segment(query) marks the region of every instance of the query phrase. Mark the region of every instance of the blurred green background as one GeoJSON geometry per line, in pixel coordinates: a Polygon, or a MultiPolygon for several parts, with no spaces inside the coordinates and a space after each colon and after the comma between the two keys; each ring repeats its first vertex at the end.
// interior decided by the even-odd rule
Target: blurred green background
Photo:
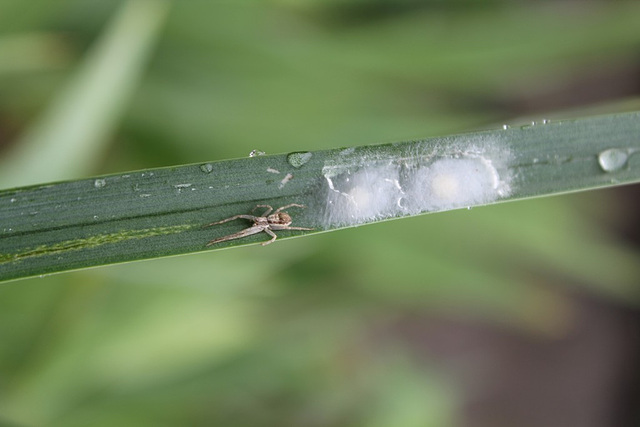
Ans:
{"type": "MultiPolygon", "coordinates": [[[[527,201],[406,219],[258,247],[133,263],[7,283],[0,286],[0,426],[163,426],[192,425],[259,426],[628,426],[640,424],[637,393],[640,382],[640,265],[637,185],[626,188],[527,201]]],[[[406,140],[536,120],[640,108],[640,2],[606,1],[267,0],[207,1],[0,0],[0,165],[1,187],[105,173],[247,156],[254,148],[269,154],[406,140]]]]}

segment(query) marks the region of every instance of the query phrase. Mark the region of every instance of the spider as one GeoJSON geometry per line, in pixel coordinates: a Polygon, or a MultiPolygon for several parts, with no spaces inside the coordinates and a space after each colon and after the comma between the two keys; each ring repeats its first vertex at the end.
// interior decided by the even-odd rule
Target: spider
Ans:
{"type": "Polygon", "coordinates": [[[276,209],[272,214],[273,208],[268,205],[258,205],[251,211],[253,212],[258,208],[266,208],[266,210],[261,216],[247,215],[236,215],[226,219],[205,225],[207,227],[228,222],[233,220],[242,218],[253,222],[252,226],[236,233],[222,237],[214,239],[207,243],[206,246],[211,246],[218,243],[230,240],[237,239],[262,232],[269,234],[273,238],[260,244],[264,246],[275,241],[278,236],[272,231],[283,230],[313,230],[313,228],[294,227],[290,227],[292,220],[291,216],[283,210],[293,207],[297,207],[304,208],[304,205],[296,204],[290,204],[276,209]]]}

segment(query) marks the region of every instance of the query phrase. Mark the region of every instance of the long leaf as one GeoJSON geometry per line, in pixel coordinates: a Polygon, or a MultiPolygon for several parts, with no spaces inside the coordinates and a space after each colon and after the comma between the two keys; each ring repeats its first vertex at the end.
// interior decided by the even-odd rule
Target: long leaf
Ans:
{"type": "MultiPolygon", "coordinates": [[[[307,206],[287,209],[292,218],[291,226],[315,228],[311,231],[275,231],[283,238],[420,214],[640,181],[640,113],[635,112],[567,121],[533,123],[526,126],[400,143],[245,158],[140,171],[30,187],[0,191],[0,281],[106,264],[203,251],[210,240],[230,235],[252,225],[251,221],[239,219],[210,227],[204,225],[240,214],[248,216],[257,205],[270,205],[276,208],[294,203],[307,206]]],[[[262,232],[213,245],[210,250],[265,241],[270,238],[262,232]]],[[[260,216],[263,208],[252,213],[260,216]]]]}

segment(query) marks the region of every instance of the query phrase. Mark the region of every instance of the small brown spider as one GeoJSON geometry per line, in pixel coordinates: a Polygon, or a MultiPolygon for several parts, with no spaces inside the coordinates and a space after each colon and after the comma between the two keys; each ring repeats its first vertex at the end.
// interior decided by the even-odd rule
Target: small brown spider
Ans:
{"type": "Polygon", "coordinates": [[[290,227],[292,220],[291,216],[283,210],[293,207],[297,207],[304,208],[304,205],[296,204],[290,204],[277,209],[271,214],[273,208],[268,205],[257,205],[252,212],[259,208],[266,208],[266,210],[261,216],[247,215],[236,215],[226,219],[208,224],[206,227],[224,223],[242,218],[253,222],[252,226],[236,233],[211,240],[206,246],[210,246],[222,242],[230,240],[237,239],[262,232],[269,234],[273,238],[260,244],[264,246],[275,241],[278,236],[272,231],[283,230],[313,230],[313,228],[294,227],[290,227]]]}

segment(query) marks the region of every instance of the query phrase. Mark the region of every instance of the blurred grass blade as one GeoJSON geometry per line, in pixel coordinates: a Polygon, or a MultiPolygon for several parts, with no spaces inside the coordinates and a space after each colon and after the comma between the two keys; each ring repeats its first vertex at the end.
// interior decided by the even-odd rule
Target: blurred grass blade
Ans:
{"type": "Polygon", "coordinates": [[[168,5],[164,0],[130,0],[125,3],[86,58],[75,76],[32,127],[13,147],[0,164],[0,185],[4,188],[47,181],[74,178],[89,173],[96,158],[102,150],[104,142],[115,126],[130,94],[135,88],[167,11],[168,5]]]}
{"type": "MultiPolygon", "coordinates": [[[[550,123],[546,121],[525,126],[410,142],[248,158],[149,170],[53,184],[0,191],[0,280],[5,280],[105,264],[202,251],[209,240],[237,232],[251,225],[242,219],[207,228],[202,225],[240,214],[249,214],[256,205],[265,204],[278,207],[294,203],[306,205],[306,209],[294,207],[289,210],[295,227],[313,227],[316,231],[277,231],[283,237],[336,229],[407,216],[640,181],[640,113],[636,112],[550,123]]],[[[251,236],[214,245],[212,249],[265,241],[269,236],[259,233],[251,236]]]]}

